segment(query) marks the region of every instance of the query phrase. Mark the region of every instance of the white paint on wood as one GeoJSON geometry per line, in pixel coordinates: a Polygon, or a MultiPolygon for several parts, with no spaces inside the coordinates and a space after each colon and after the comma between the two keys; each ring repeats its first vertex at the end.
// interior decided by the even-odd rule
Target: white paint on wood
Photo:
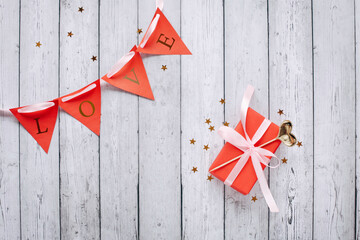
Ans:
{"type": "Polygon", "coordinates": [[[356,35],[355,37],[356,41],[355,45],[356,49],[356,61],[355,59],[356,67],[356,110],[356,157],[356,184],[356,199],[355,220],[356,218],[355,227],[355,236],[357,240],[360,240],[360,139],[360,99],[360,67],[358,67],[360,62],[360,47],[359,43],[360,39],[360,4],[358,1],[354,1],[355,7],[355,21],[356,19],[355,25],[356,29],[355,30],[356,35]]]}
{"type": "MultiPolygon", "coordinates": [[[[17,121],[5,114],[0,113],[0,214],[0,238],[5,240],[20,239],[20,210],[19,187],[19,125],[17,121]]],[[[0,48],[0,109],[11,106],[16,107],[19,103],[19,20],[19,1],[5,1],[0,1],[0,46],[4,46],[0,48]]]]}
{"type": "MultiPolygon", "coordinates": [[[[35,141],[8,113],[0,115],[0,239],[61,239],[114,239],[268,239],[353,239],[360,236],[359,190],[360,161],[359,144],[355,137],[355,121],[359,122],[359,103],[355,106],[355,93],[359,92],[360,83],[355,86],[355,27],[359,33],[359,4],[352,0],[319,1],[293,1],[264,0],[248,1],[210,1],[169,0],[164,3],[164,13],[192,52],[192,56],[144,56],[144,61],[155,99],[150,101],[119,90],[106,84],[103,88],[101,139],[65,112],[60,113],[60,129],[56,126],[48,155],[35,141]],[[217,180],[206,181],[208,168],[224,144],[217,134],[209,131],[204,118],[210,118],[217,129],[225,119],[233,128],[239,120],[239,109],[244,89],[249,82],[257,88],[250,106],[279,125],[285,118],[294,121],[294,132],[304,146],[288,149],[282,145],[276,155],[288,158],[288,163],[270,172],[270,180],[272,193],[280,208],[281,213],[268,215],[267,207],[257,184],[248,196],[243,196],[217,180]],[[314,83],[312,77],[312,36],[314,41],[314,83]],[[286,116],[279,117],[276,112],[279,108],[284,109],[286,116]],[[254,203],[250,201],[253,194],[260,199],[254,203]],[[226,100],[225,106],[218,102],[224,96],[226,100]],[[202,150],[204,144],[209,144],[210,150],[202,150]],[[199,169],[195,174],[190,171],[193,166],[199,169]],[[190,145],[190,138],[195,138],[195,145],[190,145]],[[165,72],[161,70],[161,65],[168,65],[165,72]],[[268,43],[270,60],[268,65],[268,43]]],[[[0,1],[0,108],[16,107],[50,100],[78,89],[95,80],[106,73],[119,58],[129,51],[137,39],[137,23],[145,31],[155,11],[155,1],[97,1],[75,2],[66,0],[58,1],[33,0],[23,1],[0,1]],[[75,34],[71,38],[66,35],[70,30],[75,34]],[[92,55],[98,56],[98,61],[92,62],[92,55]],[[41,48],[35,47],[37,41],[41,42],[41,48]],[[77,12],[82,5],[84,13],[77,12]]]]}
{"type": "MultiPolygon", "coordinates": [[[[155,97],[155,101],[139,98],[139,214],[139,229],[140,239],[180,239],[181,233],[181,198],[180,165],[180,57],[175,55],[165,56],[150,56],[146,55],[143,59],[150,83],[155,97]],[[164,71],[160,68],[166,64],[168,69],[164,71]]],[[[180,2],[176,0],[170,0],[165,2],[163,12],[175,29],[180,33],[180,2]]],[[[155,1],[143,0],[139,2],[139,27],[145,29],[147,28],[155,12],[155,1]]]]}
{"type": "MultiPolygon", "coordinates": [[[[248,84],[253,85],[256,89],[251,102],[251,107],[264,116],[268,118],[268,43],[267,20],[267,1],[263,0],[257,0],[255,1],[225,1],[225,89],[226,104],[225,105],[225,120],[230,123],[230,127],[234,128],[240,120],[240,111],[243,94],[248,84]]],[[[230,188],[226,187],[225,224],[225,239],[267,239],[268,235],[268,208],[260,190],[257,182],[249,194],[245,196],[230,188]],[[251,201],[252,196],[256,196],[260,200],[256,202],[251,201]]]]}
{"type": "MultiPolygon", "coordinates": [[[[138,235],[138,139],[138,96],[125,92],[110,85],[106,84],[102,89],[102,118],[100,144],[100,170],[101,210],[101,235],[102,239],[137,239],[138,235]]],[[[122,1],[114,0],[112,1],[102,1],[100,5],[100,70],[101,76],[105,75],[117,61],[131,49],[137,42],[137,1],[122,1]]],[[[145,25],[142,30],[145,32],[145,25]]]]}
{"type": "MultiPolygon", "coordinates": [[[[61,187],[60,191],[61,195],[61,235],[62,239],[99,239],[100,234],[99,197],[99,137],[77,120],[63,111],[60,114],[60,175],[61,187]]],[[[92,56],[96,56],[99,61],[98,50],[98,0],[87,1],[81,5],[75,2],[62,0],[60,7],[60,84],[60,95],[62,96],[77,90],[94,81],[98,78],[98,62],[91,59],[92,56]],[[78,7],[84,7],[84,12],[78,12],[78,7]],[[74,35],[70,38],[67,33],[71,31],[74,35]]]]}
{"type": "Polygon", "coordinates": [[[315,0],[313,4],[314,60],[314,180],[314,239],[354,239],[355,183],[355,69],[354,61],[355,57],[354,48],[354,1],[325,1],[315,0]]]}
{"type": "Polygon", "coordinates": [[[270,188],[281,212],[276,214],[270,212],[269,239],[312,239],[312,220],[313,208],[312,204],[313,196],[313,101],[312,54],[312,37],[311,0],[301,1],[269,1],[269,45],[270,101],[270,119],[279,125],[287,118],[293,122],[293,131],[298,140],[302,142],[303,147],[294,146],[289,149],[282,143],[276,154],[280,159],[287,158],[287,164],[281,163],[278,169],[271,169],[270,176],[270,188]],[[280,109],[284,110],[285,115],[280,115],[276,112],[280,109]]]}
{"type": "MultiPolygon", "coordinates": [[[[20,183],[21,205],[21,233],[22,239],[60,239],[59,192],[59,132],[58,127],[56,124],[48,154],[47,155],[27,131],[22,126],[20,129],[20,183]]],[[[58,42],[59,18],[59,1],[35,0],[21,1],[20,54],[20,106],[32,104],[54,99],[58,96],[58,57],[59,46],[58,42]],[[39,40],[42,44],[40,48],[34,46],[39,40]]]]}
{"type": "Polygon", "coordinates": [[[224,187],[223,183],[215,179],[207,181],[208,169],[223,145],[223,140],[217,135],[216,131],[210,132],[209,125],[205,124],[205,118],[211,118],[211,125],[218,129],[224,120],[224,106],[219,102],[224,96],[223,51],[223,6],[221,1],[192,1],[184,0],[182,4],[181,12],[182,38],[194,55],[188,56],[182,56],[181,63],[181,124],[182,136],[181,140],[182,172],[182,201],[183,239],[223,239],[224,233],[224,187]],[[203,146],[209,144],[210,150],[204,151],[203,146]],[[193,137],[196,141],[195,145],[190,145],[190,141],[193,137]],[[198,172],[192,173],[192,167],[197,167],[198,172]]]}

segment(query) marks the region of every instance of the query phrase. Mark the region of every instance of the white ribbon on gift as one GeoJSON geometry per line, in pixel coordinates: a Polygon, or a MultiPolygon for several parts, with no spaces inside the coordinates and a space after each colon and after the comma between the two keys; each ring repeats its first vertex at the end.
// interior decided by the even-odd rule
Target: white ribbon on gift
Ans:
{"type": "Polygon", "coordinates": [[[271,123],[268,119],[264,119],[260,126],[252,138],[250,139],[246,131],[246,120],[247,112],[251,98],[255,89],[252,86],[248,85],[242,101],[240,118],[245,134],[245,138],[233,129],[228,127],[222,126],[218,131],[219,135],[227,142],[228,142],[239,149],[244,152],[224,182],[226,185],[231,186],[247,162],[250,157],[263,194],[266,202],[268,205],[271,212],[279,212],[279,210],[268,186],[266,178],[262,168],[261,163],[269,167],[274,168],[278,167],[280,163],[278,158],[271,152],[262,148],[254,146],[262,137],[267,130],[271,123]],[[270,160],[268,156],[276,158],[278,160],[278,164],[274,166],[269,166],[270,160]]]}

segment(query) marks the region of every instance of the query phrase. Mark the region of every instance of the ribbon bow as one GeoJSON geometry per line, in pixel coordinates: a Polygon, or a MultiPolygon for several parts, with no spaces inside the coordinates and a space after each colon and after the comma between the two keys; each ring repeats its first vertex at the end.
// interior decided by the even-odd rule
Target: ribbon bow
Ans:
{"type": "Polygon", "coordinates": [[[262,168],[261,163],[269,167],[274,168],[278,167],[280,163],[278,158],[271,152],[263,148],[254,146],[261,138],[269,127],[271,123],[268,119],[264,119],[260,126],[257,130],[251,140],[246,131],[246,118],[247,112],[252,95],[253,95],[254,89],[252,86],[248,85],[242,101],[241,108],[241,121],[245,134],[245,138],[233,129],[225,126],[219,128],[218,132],[221,137],[227,142],[228,142],[242,151],[243,153],[238,161],[224,182],[226,185],[231,186],[235,180],[250,157],[261,188],[262,192],[271,212],[279,212],[279,210],[272,195],[268,186],[266,178],[262,168]],[[278,160],[278,164],[275,166],[269,166],[270,159],[267,157],[273,157],[278,160]]]}

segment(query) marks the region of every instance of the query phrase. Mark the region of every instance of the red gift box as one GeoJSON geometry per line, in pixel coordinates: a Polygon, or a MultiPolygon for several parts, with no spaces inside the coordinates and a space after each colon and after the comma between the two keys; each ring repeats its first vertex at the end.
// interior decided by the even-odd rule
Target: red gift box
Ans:
{"type": "MultiPolygon", "coordinates": [[[[257,178],[250,156],[245,165],[231,186],[233,188],[241,193],[245,195],[248,194],[256,182],[257,178]]],[[[229,143],[226,143],[211,166],[209,171],[214,168],[242,154],[244,152],[229,143]]],[[[258,113],[254,110],[252,108],[248,108],[246,120],[246,127],[247,133],[250,138],[251,139],[265,118],[265,117],[258,113]]],[[[255,147],[259,146],[271,140],[272,140],[278,136],[279,128],[275,123],[271,123],[269,127],[266,131],[262,137],[255,145],[255,147]]],[[[232,170],[239,159],[238,159],[218,169],[211,172],[211,174],[220,180],[224,182],[232,170]]],[[[277,140],[263,147],[273,153],[277,150],[281,142],[280,140],[277,140]]],[[[236,127],[235,130],[245,138],[245,135],[241,121],[240,121],[236,127]]],[[[267,166],[261,164],[263,169],[267,166]]]]}

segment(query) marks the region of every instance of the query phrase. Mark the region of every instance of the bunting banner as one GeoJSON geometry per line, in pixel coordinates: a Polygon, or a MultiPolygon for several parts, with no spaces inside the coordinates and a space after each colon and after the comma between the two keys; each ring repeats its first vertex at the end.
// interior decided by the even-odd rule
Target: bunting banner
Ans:
{"type": "Polygon", "coordinates": [[[87,127],[96,134],[100,136],[100,127],[101,105],[101,93],[100,80],[96,80],[96,81],[81,89],[77,91],[67,95],[59,98],[59,104],[62,109],[87,127]]]}
{"type": "Polygon", "coordinates": [[[101,78],[90,84],[74,92],[50,101],[11,109],[9,110],[17,119],[20,123],[40,145],[46,153],[48,152],[57,117],[59,107],[83,124],[97,135],[100,135],[101,103],[101,84],[108,83],[124,91],[152,100],[154,100],[154,96],[150,85],[142,59],[141,54],[170,55],[187,55],[191,53],[183,42],[180,37],[162,12],[163,4],[163,0],[156,0],[156,12],[139,46],[135,46],[112,67],[110,71],[101,78]]]}
{"type": "Polygon", "coordinates": [[[18,120],[21,124],[30,134],[38,143],[43,149],[47,153],[49,148],[58,113],[58,100],[54,100],[50,101],[22,107],[10,109],[12,113],[18,120]]]}
{"type": "Polygon", "coordinates": [[[140,54],[136,51],[138,47],[134,46],[129,53],[119,60],[119,62],[115,64],[108,74],[104,75],[102,79],[112,85],[125,91],[141,96],[149,99],[154,100],[154,97],[150,85],[143,62],[140,54]]]}
{"type": "Polygon", "coordinates": [[[191,53],[183,42],[180,37],[165,16],[158,7],[153,18],[150,25],[147,30],[144,37],[140,43],[137,51],[140,52],[149,54],[172,55],[190,55],[191,53]]]}

